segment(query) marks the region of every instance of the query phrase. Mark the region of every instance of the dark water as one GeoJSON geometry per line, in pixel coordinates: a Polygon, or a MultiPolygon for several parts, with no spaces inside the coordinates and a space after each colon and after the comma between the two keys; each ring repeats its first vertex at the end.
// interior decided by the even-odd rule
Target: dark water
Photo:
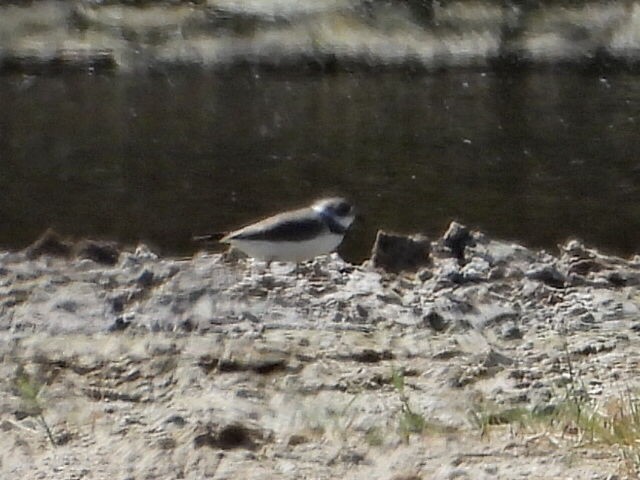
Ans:
{"type": "Polygon", "coordinates": [[[191,233],[229,229],[281,208],[295,206],[328,193],[340,193],[354,198],[365,216],[344,244],[343,255],[354,261],[367,255],[377,228],[440,235],[453,217],[497,237],[519,240],[531,246],[551,247],[571,235],[610,251],[625,254],[640,251],[640,77],[626,74],[601,76],[562,72],[528,73],[513,77],[469,72],[419,76],[393,74],[280,77],[276,76],[183,74],[144,77],[108,76],[1,77],[0,82],[0,247],[18,248],[28,244],[50,225],[64,234],[117,239],[129,243],[146,240],[166,254],[192,253],[191,233]]]}

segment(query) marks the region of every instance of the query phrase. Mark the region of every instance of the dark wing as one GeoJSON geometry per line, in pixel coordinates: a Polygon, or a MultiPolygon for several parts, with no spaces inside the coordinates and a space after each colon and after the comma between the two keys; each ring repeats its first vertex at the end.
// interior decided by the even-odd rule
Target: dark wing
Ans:
{"type": "Polygon", "coordinates": [[[228,235],[221,241],[240,240],[290,241],[302,241],[311,239],[327,230],[326,226],[322,220],[318,218],[309,218],[309,209],[303,209],[298,211],[277,215],[264,220],[255,224],[250,225],[228,235]]]}

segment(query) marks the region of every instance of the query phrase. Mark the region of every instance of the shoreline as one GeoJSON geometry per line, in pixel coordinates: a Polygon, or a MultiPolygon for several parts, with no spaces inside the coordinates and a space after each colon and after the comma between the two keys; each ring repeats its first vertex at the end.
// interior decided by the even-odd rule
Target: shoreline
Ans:
{"type": "Polygon", "coordinates": [[[580,397],[584,411],[611,403],[640,388],[635,371],[640,362],[640,258],[625,259],[602,255],[574,240],[564,244],[559,256],[492,239],[454,223],[440,240],[425,243],[424,237],[390,236],[380,242],[371,261],[351,266],[333,254],[297,267],[274,263],[269,270],[232,252],[220,254],[199,253],[187,259],[161,258],[142,245],[131,251],[119,251],[111,244],[89,240],[60,249],[53,241],[36,243],[24,251],[0,253],[0,384],[1,472],[23,478],[170,478],[370,478],[391,479],[502,478],[624,478],[638,466],[628,460],[626,447],[585,441],[583,427],[565,414],[564,406],[580,397]],[[526,420],[533,412],[546,412],[539,420],[526,420]]]}
{"type": "Polygon", "coordinates": [[[0,5],[0,38],[6,45],[0,52],[0,72],[42,74],[69,71],[106,72],[161,72],[174,69],[201,69],[217,71],[245,70],[322,73],[373,71],[435,72],[444,69],[473,69],[517,71],[528,68],[571,67],[595,71],[623,70],[637,72],[640,67],[640,3],[633,1],[610,4],[596,1],[578,5],[566,1],[538,4],[464,1],[443,3],[336,0],[319,6],[313,2],[210,0],[185,4],[156,2],[128,3],[68,2],[45,0],[22,6],[9,3],[0,5]]]}
{"type": "MultiPolygon", "coordinates": [[[[319,314],[308,320],[325,326],[335,322],[324,313],[323,297],[335,294],[347,305],[349,299],[362,297],[366,303],[380,297],[385,298],[389,285],[402,284],[408,299],[396,298],[372,302],[367,311],[394,305],[393,315],[402,317],[405,325],[419,325],[427,313],[437,308],[434,302],[445,291],[481,290],[480,286],[512,290],[513,301],[527,302],[526,294],[521,299],[522,289],[539,287],[565,292],[573,290],[618,290],[640,286],[640,255],[627,259],[601,253],[574,239],[559,246],[559,254],[529,249],[516,243],[497,240],[453,222],[442,238],[433,241],[421,236],[411,236],[379,232],[370,258],[358,265],[345,262],[336,253],[298,265],[276,262],[270,268],[233,250],[222,253],[210,253],[202,249],[189,257],[161,257],[142,244],[134,249],[123,249],[114,242],[85,239],[70,242],[50,230],[25,250],[0,252],[0,262],[5,300],[0,317],[0,328],[18,331],[43,328],[37,321],[21,321],[34,313],[21,311],[30,305],[42,309],[36,316],[47,319],[48,329],[58,322],[62,332],[73,332],[74,328],[65,327],[65,322],[81,327],[84,320],[90,332],[105,331],[116,318],[140,316],[133,324],[151,330],[177,330],[181,322],[190,324],[190,331],[205,328],[208,319],[232,316],[235,323],[244,316],[265,315],[262,324],[283,317],[299,316],[298,304],[316,305],[319,314]],[[272,296],[281,296],[279,313],[274,315],[272,296]],[[32,295],[33,288],[46,286],[47,295],[32,295]],[[247,305],[246,310],[231,308],[234,302],[247,305]],[[226,298],[227,306],[221,305],[217,297],[226,298]],[[172,302],[168,295],[179,298],[179,302],[172,302]],[[63,302],[54,297],[69,298],[63,302]],[[198,295],[188,295],[192,289],[198,295]]],[[[371,324],[372,318],[345,306],[345,319],[371,324]]],[[[453,315],[445,323],[456,326],[453,315]]]]}

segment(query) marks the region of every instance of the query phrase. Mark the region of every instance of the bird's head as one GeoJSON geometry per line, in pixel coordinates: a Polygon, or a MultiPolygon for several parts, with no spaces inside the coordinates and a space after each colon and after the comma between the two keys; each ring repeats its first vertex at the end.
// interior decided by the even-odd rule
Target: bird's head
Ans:
{"type": "Polygon", "coordinates": [[[331,217],[346,229],[352,224],[356,216],[355,208],[346,200],[340,197],[333,197],[331,198],[327,198],[316,201],[312,206],[314,210],[320,213],[331,217]]]}

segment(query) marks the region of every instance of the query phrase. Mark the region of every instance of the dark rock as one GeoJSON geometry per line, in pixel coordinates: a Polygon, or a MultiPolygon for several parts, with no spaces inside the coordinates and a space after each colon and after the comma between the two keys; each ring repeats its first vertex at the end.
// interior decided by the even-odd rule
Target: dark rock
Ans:
{"type": "Polygon", "coordinates": [[[356,311],[359,317],[363,319],[367,319],[369,315],[369,312],[366,307],[361,304],[357,304],[356,307],[356,311]]]}
{"type": "Polygon", "coordinates": [[[519,327],[515,325],[504,325],[501,330],[501,337],[506,340],[515,340],[523,338],[523,334],[519,327]]]}
{"type": "Polygon", "coordinates": [[[240,388],[236,390],[235,395],[239,398],[252,399],[263,400],[265,397],[265,393],[258,389],[244,388],[240,388]]]}
{"type": "Polygon", "coordinates": [[[287,365],[286,360],[282,359],[267,359],[257,362],[253,363],[250,367],[251,371],[255,373],[265,375],[273,373],[278,371],[282,371],[286,369],[287,365]]]}
{"type": "Polygon", "coordinates": [[[207,373],[211,372],[212,370],[216,368],[219,362],[218,358],[207,355],[203,355],[198,359],[197,364],[200,367],[207,373]]]}
{"type": "Polygon", "coordinates": [[[176,448],[177,444],[176,440],[174,438],[170,437],[161,437],[156,443],[157,446],[162,450],[171,450],[175,448],[176,448]]]}
{"type": "Polygon", "coordinates": [[[141,286],[147,288],[153,285],[154,281],[154,275],[152,271],[145,269],[139,276],[136,280],[137,284],[141,286]]]}
{"type": "Polygon", "coordinates": [[[15,427],[16,429],[15,425],[7,420],[3,420],[0,424],[0,431],[6,432],[14,429],[15,427]]]}
{"type": "Polygon", "coordinates": [[[287,445],[292,446],[294,446],[304,444],[309,442],[309,440],[306,436],[299,434],[293,434],[288,438],[287,443],[287,445]]]}
{"type": "Polygon", "coordinates": [[[639,285],[640,279],[637,273],[624,270],[618,270],[609,273],[606,277],[609,282],[614,286],[618,287],[639,285]]]}
{"type": "Polygon", "coordinates": [[[366,456],[364,453],[350,449],[342,450],[339,455],[339,461],[350,464],[354,464],[356,465],[361,463],[365,460],[366,456]]]}
{"type": "Polygon", "coordinates": [[[417,277],[421,282],[425,282],[433,277],[433,272],[430,270],[425,268],[423,269],[422,269],[418,272],[417,277]]]}
{"type": "Polygon", "coordinates": [[[528,376],[528,372],[527,370],[519,369],[513,369],[508,373],[507,377],[512,379],[521,380],[528,376]]]}
{"type": "Polygon", "coordinates": [[[401,271],[416,271],[422,267],[429,264],[430,244],[429,240],[425,237],[421,235],[410,236],[388,233],[381,230],[377,233],[375,242],[373,247],[371,260],[374,267],[397,273],[401,271]]]}
{"type": "Polygon", "coordinates": [[[119,258],[120,252],[115,243],[111,242],[84,240],[76,244],[75,253],[78,258],[83,258],[92,260],[99,264],[112,266],[116,264],[119,258]]]}
{"type": "Polygon", "coordinates": [[[119,314],[123,313],[125,306],[127,302],[127,298],[126,295],[119,295],[111,299],[111,305],[113,313],[118,314],[119,314]]]}
{"type": "Polygon", "coordinates": [[[31,259],[46,255],[64,257],[70,256],[73,246],[70,242],[63,240],[61,236],[51,229],[47,229],[43,235],[25,250],[26,256],[31,259]]]}
{"type": "Polygon", "coordinates": [[[452,221],[447,230],[442,237],[442,241],[445,247],[449,249],[454,257],[460,262],[464,262],[464,254],[466,246],[473,246],[475,242],[468,228],[454,221],[452,221]]]}
{"type": "Polygon", "coordinates": [[[109,332],[123,331],[125,330],[131,325],[131,321],[121,316],[118,316],[115,320],[114,322],[108,329],[109,332]]]}
{"type": "Polygon", "coordinates": [[[368,363],[377,363],[384,360],[390,360],[394,358],[393,354],[387,350],[382,351],[378,351],[371,349],[364,349],[364,350],[357,352],[352,353],[350,356],[351,359],[357,362],[368,363]]]}
{"type": "Polygon", "coordinates": [[[542,282],[549,286],[556,288],[564,288],[566,284],[566,277],[553,266],[549,265],[546,265],[539,268],[534,268],[526,273],[526,277],[533,280],[537,280],[542,282]]]}
{"type": "Polygon", "coordinates": [[[62,446],[68,444],[74,437],[72,433],[68,431],[63,431],[55,436],[55,445],[58,446],[62,446]]]}
{"type": "Polygon", "coordinates": [[[143,401],[142,395],[135,393],[130,394],[121,392],[109,388],[90,387],[82,389],[82,391],[87,397],[94,400],[103,401],[117,401],[137,403],[143,401]]]}
{"type": "Polygon", "coordinates": [[[613,340],[609,342],[588,342],[582,345],[576,346],[575,348],[571,349],[571,353],[581,355],[589,355],[606,352],[612,351],[616,348],[616,344],[613,340]]]}
{"type": "Polygon", "coordinates": [[[463,353],[461,350],[453,348],[449,348],[451,349],[445,349],[435,353],[432,356],[433,359],[440,360],[446,360],[457,357],[463,355],[463,353]]]}
{"type": "Polygon", "coordinates": [[[482,363],[483,367],[488,368],[502,367],[514,364],[514,360],[510,358],[503,354],[492,349],[487,354],[484,359],[482,363]]]}
{"type": "Polygon", "coordinates": [[[13,412],[13,413],[16,419],[16,420],[20,421],[33,415],[33,413],[25,410],[17,410],[13,412]]]}
{"type": "Polygon", "coordinates": [[[78,303],[72,300],[64,300],[56,304],[56,308],[57,308],[66,312],[70,313],[74,313],[77,311],[78,307],[78,303]]]}
{"type": "Polygon", "coordinates": [[[173,414],[164,421],[167,423],[169,423],[174,425],[178,427],[182,427],[186,425],[187,421],[186,420],[183,416],[177,414],[173,414]]]}
{"type": "Polygon", "coordinates": [[[249,370],[248,369],[247,365],[233,359],[221,359],[218,364],[218,370],[222,373],[227,373],[243,371],[249,370]]]}
{"type": "MultiPolygon", "coordinates": [[[[221,359],[218,361],[214,359],[212,360],[216,362],[217,370],[222,373],[228,373],[246,371],[250,371],[262,375],[267,375],[276,372],[285,370],[289,364],[285,358],[268,358],[251,359],[247,361],[242,361],[234,359],[221,359]]],[[[200,366],[206,369],[205,364],[198,363],[200,366]]],[[[205,358],[206,357],[202,357],[201,360],[205,358]]]]}
{"type": "Polygon", "coordinates": [[[597,261],[593,259],[581,259],[571,263],[568,269],[568,274],[575,274],[579,275],[584,276],[591,272],[598,272],[602,270],[603,266],[597,261]]]}
{"type": "Polygon", "coordinates": [[[266,439],[267,435],[257,429],[238,424],[232,424],[218,428],[211,426],[205,427],[205,431],[194,438],[194,447],[199,448],[205,446],[212,448],[218,448],[223,450],[240,449],[254,450],[261,443],[266,439]]]}
{"type": "Polygon", "coordinates": [[[256,316],[250,312],[243,312],[240,316],[240,320],[245,321],[247,321],[253,323],[260,323],[260,319],[256,316]]]}
{"type": "Polygon", "coordinates": [[[186,319],[180,323],[179,326],[182,331],[186,332],[190,332],[194,331],[197,326],[191,319],[186,319]]]}
{"type": "Polygon", "coordinates": [[[457,285],[461,285],[466,283],[465,277],[463,273],[461,272],[459,268],[444,268],[440,273],[440,277],[439,282],[443,284],[452,283],[457,285]]]}
{"type": "Polygon", "coordinates": [[[466,372],[459,368],[455,368],[455,369],[451,371],[447,377],[447,385],[452,388],[456,389],[460,389],[473,382],[474,380],[472,376],[467,374],[466,372]]]}
{"type": "Polygon", "coordinates": [[[423,478],[420,474],[416,473],[400,473],[390,478],[390,480],[423,480],[423,478]]]}
{"type": "Polygon", "coordinates": [[[437,332],[442,332],[446,330],[449,326],[450,322],[437,312],[432,310],[423,317],[423,324],[428,326],[437,332]]]}
{"type": "Polygon", "coordinates": [[[488,305],[485,310],[484,319],[482,322],[483,327],[489,327],[507,324],[517,321],[518,317],[518,312],[510,308],[497,305],[488,305]]]}
{"type": "Polygon", "coordinates": [[[403,303],[402,297],[398,293],[394,292],[388,292],[376,294],[376,298],[381,301],[387,304],[392,305],[397,305],[401,306],[403,303]]]}

